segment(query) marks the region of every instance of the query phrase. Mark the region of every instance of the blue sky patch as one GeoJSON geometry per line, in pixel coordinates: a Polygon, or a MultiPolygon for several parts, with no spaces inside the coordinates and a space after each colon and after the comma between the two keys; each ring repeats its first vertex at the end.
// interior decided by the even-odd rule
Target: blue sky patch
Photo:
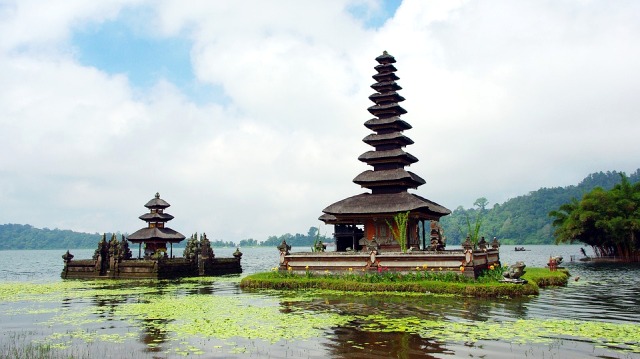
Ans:
{"type": "Polygon", "coordinates": [[[359,4],[348,8],[348,11],[356,18],[363,20],[366,27],[375,29],[383,26],[386,21],[394,16],[396,11],[402,2],[402,0],[380,0],[379,3],[380,7],[377,9],[373,9],[365,4],[359,4]]]}
{"type": "Polygon", "coordinates": [[[124,11],[117,19],[79,29],[74,33],[71,41],[75,49],[78,61],[84,65],[93,67],[110,74],[125,74],[129,79],[131,84],[139,90],[143,90],[152,87],[159,79],[164,79],[172,83],[179,88],[193,101],[197,103],[214,102],[226,102],[222,88],[197,81],[191,64],[190,53],[192,44],[187,38],[173,37],[159,37],[152,35],[139,28],[140,20],[135,18],[140,16],[140,10],[124,11]]]}

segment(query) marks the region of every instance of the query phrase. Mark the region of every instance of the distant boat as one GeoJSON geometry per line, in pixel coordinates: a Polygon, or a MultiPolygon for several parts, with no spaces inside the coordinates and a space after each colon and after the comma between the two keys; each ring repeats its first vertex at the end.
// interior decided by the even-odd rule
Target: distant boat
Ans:
{"type": "Polygon", "coordinates": [[[515,247],[514,250],[517,251],[529,251],[523,247],[515,247]]]}

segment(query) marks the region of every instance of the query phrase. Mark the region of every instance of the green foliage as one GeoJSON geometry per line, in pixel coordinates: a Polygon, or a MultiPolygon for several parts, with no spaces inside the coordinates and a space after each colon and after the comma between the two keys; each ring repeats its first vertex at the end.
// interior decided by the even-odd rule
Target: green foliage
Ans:
{"type": "Polygon", "coordinates": [[[470,218],[468,214],[466,214],[466,219],[468,232],[467,233],[474,248],[476,247],[479,241],[479,237],[481,226],[482,228],[483,217],[482,217],[485,211],[485,207],[487,202],[486,198],[483,197],[476,200],[474,204],[478,207],[476,213],[475,221],[472,226],[470,218]]]}
{"type": "Polygon", "coordinates": [[[325,244],[333,241],[333,239],[324,235],[320,235],[318,227],[310,227],[307,235],[305,235],[298,233],[294,235],[287,233],[280,236],[275,236],[275,235],[268,237],[268,239],[260,243],[260,246],[271,246],[276,247],[284,240],[292,246],[297,247],[313,247],[317,240],[321,240],[325,244]]]}
{"type": "Polygon", "coordinates": [[[243,278],[240,284],[243,288],[298,289],[312,289],[333,290],[353,292],[409,292],[441,294],[451,294],[464,296],[487,297],[515,297],[536,294],[540,291],[537,282],[544,283],[542,279],[564,275],[564,286],[567,282],[568,272],[551,272],[542,268],[539,277],[524,285],[516,285],[497,282],[502,278],[501,269],[497,268],[485,276],[474,279],[450,272],[418,271],[404,274],[388,271],[361,274],[357,273],[327,274],[313,275],[306,271],[304,275],[294,273],[290,271],[276,271],[253,274],[243,278]]]}
{"type": "Polygon", "coordinates": [[[620,182],[609,190],[597,187],[584,195],[580,201],[573,198],[571,202],[561,205],[557,210],[549,211],[549,216],[555,218],[553,224],[557,243],[571,243],[579,241],[592,247],[597,256],[615,256],[624,260],[635,261],[640,260],[640,182],[632,184],[623,172],[620,176],[620,182]]]}
{"type": "Polygon", "coordinates": [[[402,252],[406,254],[407,248],[407,227],[409,215],[410,211],[402,213],[398,213],[394,216],[394,220],[395,226],[388,221],[386,221],[389,228],[395,239],[399,244],[402,252]]]}
{"type": "MultiPolygon", "coordinates": [[[[466,218],[476,218],[482,211],[482,227],[478,234],[488,239],[497,236],[503,244],[554,244],[553,220],[548,215],[550,211],[558,209],[562,205],[570,202],[572,198],[581,198],[585,194],[597,187],[605,189],[612,189],[620,180],[620,173],[615,171],[591,173],[578,184],[565,187],[543,188],[511,199],[501,204],[494,204],[492,208],[487,207],[488,203],[479,198],[473,205],[477,208],[466,209],[461,206],[457,207],[451,215],[441,218],[440,223],[448,235],[447,244],[453,245],[462,243],[466,237],[468,227],[466,223],[466,218]],[[482,205],[486,207],[483,212],[482,205]]],[[[631,184],[640,181],[640,168],[628,177],[631,184]]]]}
{"type": "Polygon", "coordinates": [[[102,236],[97,233],[93,234],[74,232],[69,230],[51,229],[46,228],[42,229],[35,228],[31,225],[11,224],[2,224],[0,227],[0,250],[21,249],[88,249],[96,247],[102,236]]]}
{"type": "Polygon", "coordinates": [[[248,238],[250,239],[246,239],[240,240],[239,245],[241,247],[254,247],[259,245],[258,241],[257,241],[252,238],[248,238]]]}

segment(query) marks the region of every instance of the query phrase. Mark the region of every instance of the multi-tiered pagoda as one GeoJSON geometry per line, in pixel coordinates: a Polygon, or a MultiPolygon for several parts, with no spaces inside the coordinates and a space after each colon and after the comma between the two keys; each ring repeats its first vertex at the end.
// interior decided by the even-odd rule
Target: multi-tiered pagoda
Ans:
{"type": "Polygon", "coordinates": [[[145,206],[151,211],[142,215],[139,218],[147,222],[147,227],[139,230],[128,236],[127,238],[130,242],[139,244],[139,258],[141,244],[145,244],[145,257],[148,257],[160,251],[167,253],[167,243],[170,243],[171,249],[168,256],[172,257],[172,244],[180,242],[185,239],[185,236],[166,226],[165,223],[175,218],[171,215],[163,211],[171,205],[161,198],[158,192],[145,206]]]}
{"type": "Polygon", "coordinates": [[[425,180],[404,168],[418,161],[416,157],[404,151],[403,147],[415,143],[402,133],[413,127],[399,117],[408,112],[398,104],[405,99],[396,92],[402,89],[396,82],[400,78],[396,75],[395,58],[386,52],[376,58],[379,65],[375,66],[376,74],[372,76],[376,82],[371,86],[376,92],[368,98],[376,104],[367,109],[375,118],[366,121],[364,125],[373,132],[362,140],[375,149],[360,155],[359,160],[374,168],[365,171],[356,176],[353,182],[372,191],[341,200],[325,208],[320,219],[326,223],[335,225],[336,250],[341,251],[351,248],[356,249],[362,248],[370,242],[374,242],[381,247],[392,249],[401,247],[394,239],[389,226],[396,214],[410,212],[407,230],[407,247],[420,247],[420,237],[424,238],[422,245],[424,249],[429,227],[424,221],[438,221],[440,217],[452,213],[448,209],[436,203],[407,191],[425,184],[425,180]],[[417,225],[422,221],[422,226],[417,225]]]}

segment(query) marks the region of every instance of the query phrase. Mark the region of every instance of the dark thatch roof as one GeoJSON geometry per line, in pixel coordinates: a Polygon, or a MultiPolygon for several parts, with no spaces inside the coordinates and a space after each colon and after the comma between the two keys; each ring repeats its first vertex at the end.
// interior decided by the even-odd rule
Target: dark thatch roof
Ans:
{"type": "Polygon", "coordinates": [[[408,123],[397,116],[392,117],[382,118],[374,118],[369,120],[364,123],[365,127],[370,129],[381,128],[397,128],[403,130],[407,130],[413,127],[408,123]]]}
{"type": "Polygon", "coordinates": [[[385,162],[401,162],[407,164],[418,162],[417,158],[409,153],[406,152],[401,149],[394,149],[392,150],[368,151],[359,156],[358,159],[363,162],[372,163],[384,162],[387,160],[389,160],[385,162]]]}
{"type": "Polygon", "coordinates": [[[395,103],[405,101],[405,98],[400,95],[396,92],[394,91],[390,91],[392,92],[380,93],[375,93],[369,96],[370,100],[376,103],[382,103],[384,102],[389,103],[393,102],[395,103]]]}
{"type": "Polygon", "coordinates": [[[384,71],[386,72],[381,72],[376,74],[372,76],[375,80],[380,82],[391,81],[395,81],[400,79],[394,72],[390,71],[384,71]]]}
{"type": "Polygon", "coordinates": [[[170,206],[170,204],[165,201],[161,199],[159,193],[156,193],[155,198],[154,198],[145,204],[145,207],[149,208],[153,208],[157,209],[162,208],[162,209],[166,208],[170,206]]]}
{"type": "Polygon", "coordinates": [[[390,64],[380,64],[375,66],[374,69],[379,73],[395,72],[398,70],[397,69],[393,64],[389,63],[390,64]]]}
{"type": "Polygon", "coordinates": [[[155,221],[164,222],[172,220],[175,217],[167,213],[146,213],[138,217],[141,219],[147,221],[155,221]]]}
{"type": "Polygon", "coordinates": [[[378,112],[396,112],[398,115],[407,113],[407,111],[401,107],[398,103],[394,102],[391,103],[376,105],[369,107],[368,110],[370,113],[374,114],[378,112]],[[394,111],[389,111],[392,110],[394,111]]]}
{"type": "Polygon", "coordinates": [[[382,64],[390,63],[394,63],[396,62],[395,58],[386,51],[383,51],[383,54],[376,57],[376,61],[382,64]]]}
{"type": "Polygon", "coordinates": [[[377,82],[371,85],[370,87],[379,92],[392,91],[397,91],[402,89],[402,87],[398,85],[395,81],[386,81],[384,82],[377,82]]]}
{"type": "Polygon", "coordinates": [[[170,228],[161,228],[156,227],[152,228],[144,228],[137,231],[127,237],[127,239],[133,243],[136,243],[148,241],[162,241],[174,243],[177,243],[185,239],[185,236],[177,232],[170,228]]]}
{"type": "Polygon", "coordinates": [[[415,143],[411,139],[405,136],[399,132],[391,132],[393,133],[377,134],[370,134],[363,138],[363,142],[373,146],[384,144],[397,144],[401,146],[409,145],[415,143]]]}
{"type": "MultiPolygon", "coordinates": [[[[400,193],[380,194],[375,194],[365,193],[350,197],[337,202],[325,208],[323,212],[338,219],[342,216],[347,215],[360,215],[391,214],[408,211],[424,213],[438,218],[451,213],[448,209],[436,203],[417,195],[406,192],[398,192],[400,193]]],[[[325,220],[331,218],[325,216],[325,220]]]]}
{"type": "Polygon", "coordinates": [[[376,182],[404,181],[414,183],[416,187],[426,183],[424,179],[414,173],[401,168],[388,170],[380,170],[376,171],[372,170],[367,170],[354,177],[353,182],[362,185],[372,184],[376,182]]]}

